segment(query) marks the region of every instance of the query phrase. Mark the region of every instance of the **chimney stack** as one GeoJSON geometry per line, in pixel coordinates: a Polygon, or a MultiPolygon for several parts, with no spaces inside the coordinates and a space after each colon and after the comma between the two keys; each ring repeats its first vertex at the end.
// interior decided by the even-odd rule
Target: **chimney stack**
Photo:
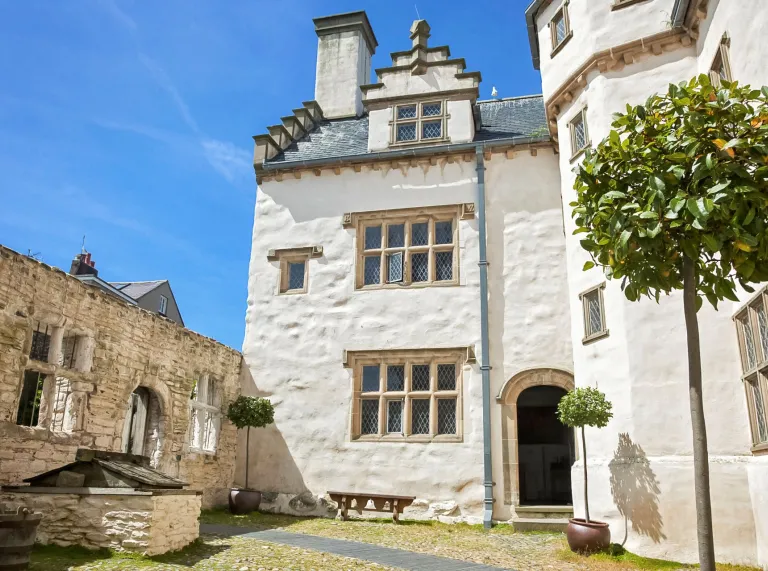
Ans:
{"type": "Polygon", "coordinates": [[[87,252],[83,252],[83,253],[76,255],[71,264],[69,273],[72,275],[89,275],[98,276],[98,272],[95,267],[95,262],[91,260],[91,254],[87,252]]]}
{"type": "Polygon", "coordinates": [[[371,70],[371,58],[378,44],[365,11],[358,11],[313,19],[318,37],[315,95],[315,99],[322,110],[323,116],[328,119],[359,116],[363,113],[361,85],[370,84],[371,70]]]}

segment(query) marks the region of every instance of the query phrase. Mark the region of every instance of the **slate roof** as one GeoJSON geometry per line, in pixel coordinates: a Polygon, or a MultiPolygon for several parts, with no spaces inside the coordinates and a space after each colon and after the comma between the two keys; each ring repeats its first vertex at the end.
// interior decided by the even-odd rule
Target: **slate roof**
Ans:
{"type": "Polygon", "coordinates": [[[167,280],[157,280],[153,281],[129,282],[110,282],[111,285],[123,293],[136,300],[137,300],[161,285],[167,282],[167,280]]]}
{"type": "MultiPolygon", "coordinates": [[[[266,163],[274,164],[315,160],[341,158],[368,153],[368,117],[364,117],[322,121],[315,128],[266,163]]],[[[497,100],[480,101],[476,103],[476,112],[480,115],[481,128],[476,131],[475,141],[481,142],[516,137],[526,137],[547,136],[548,132],[543,97],[538,95],[497,100]]]]}

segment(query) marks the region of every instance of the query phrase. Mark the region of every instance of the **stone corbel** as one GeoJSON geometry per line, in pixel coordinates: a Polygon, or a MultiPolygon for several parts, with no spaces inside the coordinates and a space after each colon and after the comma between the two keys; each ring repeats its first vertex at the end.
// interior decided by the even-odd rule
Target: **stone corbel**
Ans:
{"type": "Polygon", "coordinates": [[[460,212],[460,219],[464,220],[475,219],[475,203],[465,203],[461,205],[460,212]]]}
{"type": "Polygon", "coordinates": [[[296,256],[305,256],[308,258],[320,258],[323,254],[323,245],[314,245],[312,246],[278,249],[270,249],[268,253],[267,260],[271,262],[279,261],[283,257],[287,255],[296,256]]]}

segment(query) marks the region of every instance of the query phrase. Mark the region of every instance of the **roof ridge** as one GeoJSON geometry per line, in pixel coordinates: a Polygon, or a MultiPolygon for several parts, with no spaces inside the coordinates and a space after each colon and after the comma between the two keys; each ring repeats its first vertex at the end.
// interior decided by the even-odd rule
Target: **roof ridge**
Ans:
{"type": "Polygon", "coordinates": [[[476,104],[509,101],[522,99],[533,98],[543,98],[543,94],[531,94],[529,95],[518,96],[496,99],[480,100],[476,101],[476,104]]]}
{"type": "Polygon", "coordinates": [[[121,281],[107,282],[111,284],[120,283],[128,284],[143,283],[151,283],[164,282],[169,280],[167,279],[161,279],[157,280],[153,280],[135,281],[121,281]]]}

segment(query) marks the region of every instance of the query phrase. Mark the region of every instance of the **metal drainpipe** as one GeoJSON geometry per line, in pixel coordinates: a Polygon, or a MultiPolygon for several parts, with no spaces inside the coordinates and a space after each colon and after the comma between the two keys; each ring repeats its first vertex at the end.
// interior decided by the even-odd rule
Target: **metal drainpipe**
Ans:
{"type": "Polygon", "coordinates": [[[489,328],[488,321],[488,292],[486,238],[485,171],[483,152],[483,147],[479,144],[476,148],[476,163],[478,194],[479,255],[480,283],[481,350],[481,363],[483,410],[484,489],[484,511],[483,522],[484,528],[488,529],[492,528],[493,496],[493,483],[491,445],[490,396],[489,328]]]}

